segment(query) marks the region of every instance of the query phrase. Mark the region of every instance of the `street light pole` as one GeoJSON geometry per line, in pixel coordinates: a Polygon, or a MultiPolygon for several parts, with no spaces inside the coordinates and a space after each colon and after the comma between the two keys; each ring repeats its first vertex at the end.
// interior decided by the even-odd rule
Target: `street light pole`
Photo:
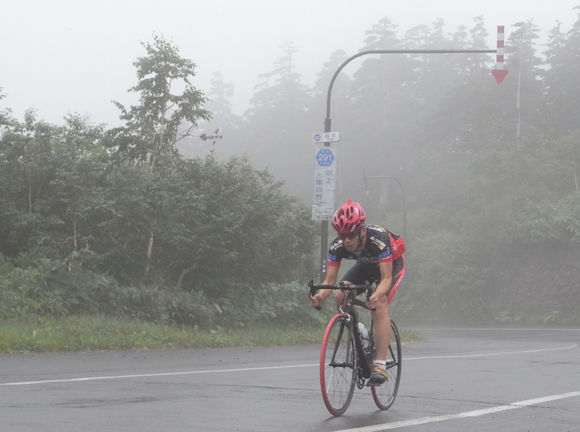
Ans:
{"type": "MultiPolygon", "coordinates": [[[[360,52],[350,57],[341,64],[334,74],[330,82],[327,93],[326,114],[324,125],[324,132],[331,132],[331,120],[330,116],[331,94],[334,83],[338,75],[346,65],[356,58],[366,55],[375,54],[461,54],[474,53],[485,54],[496,53],[498,50],[371,50],[360,52]]],[[[328,220],[323,220],[321,224],[321,248],[320,277],[323,281],[326,276],[328,237],[328,220]]],[[[330,146],[330,142],[325,142],[323,146],[330,146]]]]}

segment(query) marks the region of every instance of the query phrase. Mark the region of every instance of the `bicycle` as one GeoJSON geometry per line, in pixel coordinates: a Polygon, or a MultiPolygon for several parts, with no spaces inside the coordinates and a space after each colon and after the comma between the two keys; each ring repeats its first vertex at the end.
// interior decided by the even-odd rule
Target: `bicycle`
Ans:
{"type": "Polygon", "coordinates": [[[402,354],[399,332],[395,323],[391,318],[391,342],[388,349],[386,369],[388,374],[388,379],[382,384],[378,385],[370,379],[375,355],[375,345],[372,333],[373,321],[369,332],[368,341],[363,340],[359,326],[358,313],[355,309],[355,305],[369,310],[364,301],[356,298],[358,289],[365,289],[367,301],[372,292],[371,284],[357,285],[340,283],[333,285],[314,285],[312,280],[308,284],[310,295],[314,295],[318,289],[341,289],[346,295],[346,305],[341,307],[339,312],[331,318],[326,328],[322,343],[320,358],[320,383],[324,402],[331,415],[340,416],[346,411],[353,397],[355,386],[359,388],[370,387],[375,404],[380,410],[388,410],[392,405],[397,395],[401,376],[402,354]]]}

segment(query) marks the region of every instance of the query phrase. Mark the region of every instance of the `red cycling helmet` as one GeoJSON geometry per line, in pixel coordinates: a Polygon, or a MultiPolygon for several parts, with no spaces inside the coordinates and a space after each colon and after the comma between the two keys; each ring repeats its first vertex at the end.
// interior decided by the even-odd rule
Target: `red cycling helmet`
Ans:
{"type": "Polygon", "coordinates": [[[339,235],[342,234],[346,234],[354,232],[362,228],[365,223],[365,213],[362,207],[357,203],[349,199],[339,207],[333,216],[332,225],[339,235]]]}

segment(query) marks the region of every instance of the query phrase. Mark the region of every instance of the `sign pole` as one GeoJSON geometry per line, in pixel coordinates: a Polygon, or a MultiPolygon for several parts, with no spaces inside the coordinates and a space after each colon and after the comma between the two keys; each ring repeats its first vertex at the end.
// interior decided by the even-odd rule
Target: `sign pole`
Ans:
{"type": "MultiPolygon", "coordinates": [[[[328,220],[323,220],[321,224],[321,251],[320,258],[321,256],[320,267],[320,282],[324,281],[326,277],[327,266],[328,244],[328,220]]],[[[331,120],[328,115],[324,123],[324,132],[326,133],[331,132],[331,120]]],[[[330,142],[325,142],[323,146],[330,146],[330,142]]]]}
{"type": "Polygon", "coordinates": [[[325,131],[325,132],[313,134],[312,139],[315,144],[323,144],[323,146],[315,146],[315,151],[314,190],[312,210],[312,220],[321,221],[321,251],[320,255],[321,259],[320,264],[322,282],[326,277],[327,253],[326,248],[328,241],[328,221],[332,219],[335,209],[336,171],[337,164],[336,157],[337,148],[330,146],[330,142],[336,142],[340,141],[340,132],[335,132],[325,131]]]}

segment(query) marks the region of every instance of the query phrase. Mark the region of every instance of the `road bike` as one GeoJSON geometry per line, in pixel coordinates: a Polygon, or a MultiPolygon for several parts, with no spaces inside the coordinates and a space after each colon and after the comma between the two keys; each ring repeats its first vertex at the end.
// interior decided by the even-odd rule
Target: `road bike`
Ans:
{"type": "Polygon", "coordinates": [[[366,302],[356,298],[358,290],[365,290],[367,301],[373,290],[370,284],[362,285],[356,285],[341,283],[333,285],[314,285],[311,280],[308,285],[310,295],[314,295],[320,289],[340,289],[345,293],[346,301],[340,309],[338,313],[331,318],[326,328],[322,343],[320,358],[320,383],[324,402],[331,415],[340,416],[346,411],[353,397],[355,386],[359,388],[370,387],[375,404],[380,410],[388,410],[392,405],[397,395],[401,376],[402,354],[399,332],[395,322],[391,319],[391,336],[388,350],[386,368],[389,379],[380,385],[370,379],[375,355],[375,345],[373,337],[373,324],[372,320],[367,340],[361,332],[365,331],[360,326],[358,313],[355,306],[367,309],[366,302]]]}

